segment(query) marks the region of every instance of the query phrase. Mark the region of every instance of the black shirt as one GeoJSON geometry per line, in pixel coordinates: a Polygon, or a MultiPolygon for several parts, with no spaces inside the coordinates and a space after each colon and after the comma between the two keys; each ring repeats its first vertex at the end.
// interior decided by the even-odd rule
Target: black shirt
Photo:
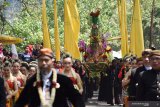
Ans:
{"type": "Polygon", "coordinates": [[[146,72],[140,74],[141,76],[139,80],[137,89],[136,100],[143,101],[160,101],[160,71],[156,71],[152,69],[153,70],[150,70],[146,72]]]}

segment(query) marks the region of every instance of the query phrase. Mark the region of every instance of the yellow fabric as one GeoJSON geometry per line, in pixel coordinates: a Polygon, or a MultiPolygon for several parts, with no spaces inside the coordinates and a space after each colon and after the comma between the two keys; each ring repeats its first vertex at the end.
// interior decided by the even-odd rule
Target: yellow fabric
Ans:
{"type": "Polygon", "coordinates": [[[80,21],[78,11],[76,4],[76,0],[64,0],[64,44],[65,52],[69,52],[72,56],[72,57],[76,59],[80,59],[80,52],[78,46],[78,38],[80,31],[80,21]]]}
{"type": "Polygon", "coordinates": [[[55,49],[56,61],[60,61],[60,44],[59,35],[58,24],[57,11],[57,2],[58,1],[54,0],[54,30],[55,44],[55,49]]]}
{"type": "Polygon", "coordinates": [[[6,103],[6,107],[12,107],[13,106],[11,102],[13,100],[11,99],[7,99],[6,103]]]}
{"type": "Polygon", "coordinates": [[[140,4],[140,0],[134,0],[133,15],[132,19],[131,34],[130,33],[131,38],[130,45],[130,49],[131,53],[132,53],[138,56],[139,57],[141,57],[141,54],[144,49],[144,42],[143,33],[142,24],[141,13],[140,4]]]}
{"type": "Polygon", "coordinates": [[[20,38],[18,38],[6,35],[0,35],[0,43],[7,44],[12,44],[21,43],[23,40],[20,38]]]}
{"type": "Polygon", "coordinates": [[[46,10],[46,0],[42,0],[42,22],[43,36],[43,47],[46,48],[50,48],[51,49],[50,35],[49,34],[48,24],[46,10]]]}
{"type": "Polygon", "coordinates": [[[119,20],[120,25],[121,39],[121,46],[122,56],[124,56],[129,53],[128,44],[128,39],[127,24],[126,9],[126,0],[118,0],[118,6],[119,20]]]}

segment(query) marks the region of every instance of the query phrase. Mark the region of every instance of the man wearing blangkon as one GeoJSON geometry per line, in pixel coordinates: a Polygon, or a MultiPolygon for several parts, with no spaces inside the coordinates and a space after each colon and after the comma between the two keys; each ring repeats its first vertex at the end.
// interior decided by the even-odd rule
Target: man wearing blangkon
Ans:
{"type": "Polygon", "coordinates": [[[53,64],[52,63],[53,54],[51,50],[46,48],[44,48],[40,50],[38,58],[38,70],[37,74],[30,79],[28,81],[26,85],[19,98],[14,107],[22,107],[26,105],[27,105],[30,107],[68,107],[67,100],[68,99],[72,103],[74,107],[84,107],[84,103],[82,100],[81,96],[77,90],[75,90],[70,79],[57,73],[52,67],[53,64]]]}
{"type": "Polygon", "coordinates": [[[150,57],[150,61],[152,68],[152,70],[150,70],[147,72],[142,73],[138,83],[137,91],[136,96],[136,100],[141,101],[160,101],[160,50],[155,50],[151,52],[150,57]]]}

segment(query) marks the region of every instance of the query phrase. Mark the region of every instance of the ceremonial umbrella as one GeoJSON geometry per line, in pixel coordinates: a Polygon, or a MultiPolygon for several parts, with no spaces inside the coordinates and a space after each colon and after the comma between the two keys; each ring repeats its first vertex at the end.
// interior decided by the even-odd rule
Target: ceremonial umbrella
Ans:
{"type": "Polygon", "coordinates": [[[20,38],[10,36],[6,35],[0,35],[0,43],[7,44],[14,44],[21,43],[23,40],[20,38]]]}

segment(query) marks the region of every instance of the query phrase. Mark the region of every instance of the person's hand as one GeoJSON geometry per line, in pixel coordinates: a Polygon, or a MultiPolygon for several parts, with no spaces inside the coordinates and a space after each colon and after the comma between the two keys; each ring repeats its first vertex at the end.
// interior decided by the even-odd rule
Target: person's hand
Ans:
{"type": "Polygon", "coordinates": [[[84,90],[79,90],[79,92],[82,96],[83,91],[84,90]]]}
{"type": "Polygon", "coordinates": [[[12,95],[10,93],[8,96],[7,94],[7,99],[11,99],[12,97],[12,95]]]}
{"type": "Polygon", "coordinates": [[[124,79],[122,81],[122,87],[125,87],[127,85],[127,81],[128,80],[124,79]]]}
{"type": "Polygon", "coordinates": [[[23,87],[19,87],[19,89],[23,90],[25,88],[23,87]]]}

